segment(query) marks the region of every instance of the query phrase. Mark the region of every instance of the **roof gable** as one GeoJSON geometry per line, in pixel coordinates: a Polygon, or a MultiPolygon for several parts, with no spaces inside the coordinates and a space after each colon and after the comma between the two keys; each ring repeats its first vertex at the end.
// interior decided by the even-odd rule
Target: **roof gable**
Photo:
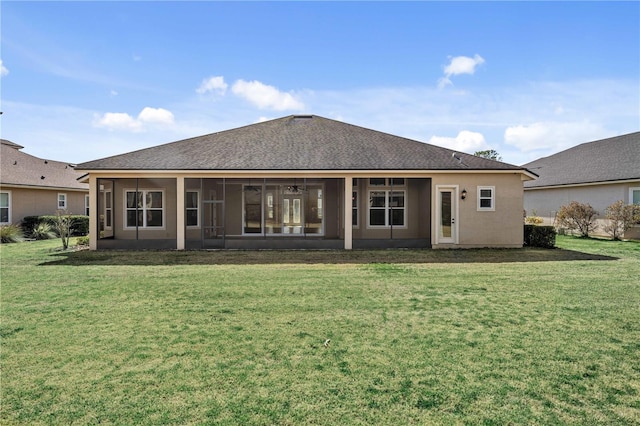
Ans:
{"type": "Polygon", "coordinates": [[[568,185],[640,179],[640,131],[624,135],[581,144],[556,154],[533,161],[522,166],[539,175],[536,181],[525,182],[525,188],[568,185]]]}
{"type": "Polygon", "coordinates": [[[234,170],[238,171],[257,170],[510,170],[522,170],[522,167],[515,166],[453,151],[448,149],[313,115],[303,116],[291,116],[157,146],[133,152],[84,163],[76,167],[82,170],[234,170]]]}

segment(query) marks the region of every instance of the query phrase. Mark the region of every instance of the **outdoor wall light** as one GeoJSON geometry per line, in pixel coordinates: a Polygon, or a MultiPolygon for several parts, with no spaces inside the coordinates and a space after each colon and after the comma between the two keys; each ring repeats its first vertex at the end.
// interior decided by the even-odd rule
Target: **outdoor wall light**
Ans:
{"type": "Polygon", "coordinates": [[[467,191],[465,187],[462,191],[461,195],[461,199],[464,200],[465,200],[467,195],[467,191]]]}

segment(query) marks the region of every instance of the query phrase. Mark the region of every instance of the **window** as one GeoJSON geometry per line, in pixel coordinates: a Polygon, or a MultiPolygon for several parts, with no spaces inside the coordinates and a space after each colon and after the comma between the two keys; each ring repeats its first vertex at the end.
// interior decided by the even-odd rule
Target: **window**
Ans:
{"type": "Polygon", "coordinates": [[[0,192],[0,223],[7,224],[11,223],[11,193],[7,191],[5,192],[0,192]]]}
{"type": "Polygon", "coordinates": [[[358,227],[358,192],[353,190],[352,195],[352,226],[354,227],[358,227]]]}
{"type": "Polygon", "coordinates": [[[396,187],[401,186],[405,186],[405,178],[369,178],[369,186],[392,186],[396,187]]]}
{"type": "Polygon", "coordinates": [[[631,187],[629,190],[629,204],[633,204],[640,205],[640,187],[631,187]]]}
{"type": "Polygon", "coordinates": [[[59,193],[57,199],[57,208],[63,210],[67,208],[67,195],[64,193],[59,193]]]}
{"type": "Polygon", "coordinates": [[[368,227],[376,227],[405,226],[405,216],[406,212],[405,203],[405,191],[393,191],[375,190],[369,192],[369,204],[368,227]]]}
{"type": "Polygon", "coordinates": [[[90,210],[90,204],[89,195],[85,195],[85,215],[88,216],[89,216],[90,210]]]}
{"type": "Polygon", "coordinates": [[[495,186],[487,186],[485,187],[478,187],[478,207],[477,207],[479,211],[495,211],[495,186]]]}
{"type": "Polygon", "coordinates": [[[164,191],[152,190],[141,190],[137,191],[125,191],[125,226],[129,228],[135,227],[150,228],[162,228],[164,225],[164,209],[163,205],[164,191]]]}
{"type": "Polygon", "coordinates": [[[188,227],[195,228],[199,227],[199,191],[187,191],[186,194],[185,207],[186,205],[186,226],[188,227]]]}
{"type": "Polygon", "coordinates": [[[106,229],[111,229],[112,225],[112,192],[110,191],[105,191],[105,210],[104,214],[105,226],[106,229]]]}

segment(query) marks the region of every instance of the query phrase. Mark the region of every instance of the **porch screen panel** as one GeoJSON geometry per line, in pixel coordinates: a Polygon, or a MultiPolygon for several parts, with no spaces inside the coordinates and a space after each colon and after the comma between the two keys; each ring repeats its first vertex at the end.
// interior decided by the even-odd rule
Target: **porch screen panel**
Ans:
{"type": "Polygon", "coordinates": [[[246,185],[248,186],[244,186],[244,234],[262,234],[262,187],[260,186],[246,185]]]}
{"type": "Polygon", "coordinates": [[[281,194],[282,190],[280,185],[267,185],[265,191],[265,226],[267,234],[281,234],[282,232],[283,209],[282,196],[281,194]]]}
{"type": "Polygon", "coordinates": [[[305,234],[322,234],[323,232],[322,226],[324,213],[324,196],[322,187],[318,186],[307,186],[308,196],[306,201],[305,216],[305,234]]]}

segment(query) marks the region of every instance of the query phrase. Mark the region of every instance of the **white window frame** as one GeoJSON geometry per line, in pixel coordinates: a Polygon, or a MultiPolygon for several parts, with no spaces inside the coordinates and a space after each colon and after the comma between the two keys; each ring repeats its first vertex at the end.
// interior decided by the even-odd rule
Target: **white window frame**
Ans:
{"type": "Polygon", "coordinates": [[[477,186],[477,211],[495,211],[495,186],[477,186]],[[486,200],[489,199],[491,203],[491,207],[482,207],[482,200],[486,200]],[[491,197],[482,197],[481,194],[485,190],[491,190],[491,197]]]}
{"type": "Polygon", "coordinates": [[[67,200],[67,194],[65,193],[58,193],[57,196],[57,210],[66,210],[68,205],[67,200]]]}
{"type": "Polygon", "coordinates": [[[635,191],[639,191],[640,193],[640,187],[630,187],[629,190],[629,197],[628,204],[633,204],[633,194],[635,191]]]}
{"type": "Polygon", "coordinates": [[[88,216],[89,216],[90,212],[90,199],[88,194],[86,194],[85,197],[85,215],[88,216]]]}
{"type": "Polygon", "coordinates": [[[12,222],[12,206],[11,191],[0,191],[0,193],[6,193],[7,195],[7,206],[0,206],[0,208],[7,208],[8,212],[7,217],[8,221],[6,222],[0,222],[0,224],[4,225],[11,224],[12,222]]]}
{"type": "MultiPolygon", "coordinates": [[[[104,230],[111,230],[113,223],[113,207],[112,190],[104,190],[104,230]],[[110,223],[106,220],[110,217],[110,223]],[[111,204],[109,207],[109,202],[111,204]]],[[[126,194],[125,196],[125,204],[126,202],[126,194]]],[[[126,211],[125,213],[125,219],[126,217],[126,211]]],[[[126,203],[125,208],[126,210],[126,203]]]]}
{"type": "MultiPolygon", "coordinates": [[[[136,191],[142,193],[143,207],[137,209],[143,211],[143,223],[137,227],[138,229],[153,230],[165,230],[166,216],[166,198],[164,189],[156,188],[145,189],[141,188],[136,191]],[[162,226],[146,226],[146,214],[144,214],[148,210],[162,210],[162,226]],[[160,192],[162,195],[162,208],[152,208],[150,209],[146,207],[146,195],[150,192],[160,192]]],[[[127,212],[130,210],[137,210],[134,208],[127,208],[127,194],[130,192],[136,193],[135,187],[130,189],[125,189],[123,193],[124,197],[123,204],[123,229],[128,230],[135,230],[136,226],[127,226],[127,212]]]]}
{"type": "Polygon", "coordinates": [[[201,195],[200,190],[185,190],[185,198],[187,198],[187,194],[192,193],[198,194],[196,198],[197,204],[195,208],[191,207],[192,208],[186,207],[186,201],[185,204],[185,225],[188,218],[186,214],[189,210],[196,210],[197,225],[187,225],[186,224],[187,229],[198,229],[201,227],[200,220],[201,195]]]}
{"type": "Polygon", "coordinates": [[[408,208],[407,201],[407,191],[404,189],[394,189],[378,187],[374,187],[368,190],[368,200],[371,200],[372,193],[377,192],[385,193],[385,207],[375,207],[374,210],[384,210],[385,224],[383,225],[371,225],[371,201],[367,202],[367,229],[388,229],[392,227],[399,229],[407,229],[407,212],[408,208]],[[397,193],[401,193],[404,199],[403,214],[403,225],[391,225],[389,215],[392,209],[390,205],[390,198],[397,193]]]}

